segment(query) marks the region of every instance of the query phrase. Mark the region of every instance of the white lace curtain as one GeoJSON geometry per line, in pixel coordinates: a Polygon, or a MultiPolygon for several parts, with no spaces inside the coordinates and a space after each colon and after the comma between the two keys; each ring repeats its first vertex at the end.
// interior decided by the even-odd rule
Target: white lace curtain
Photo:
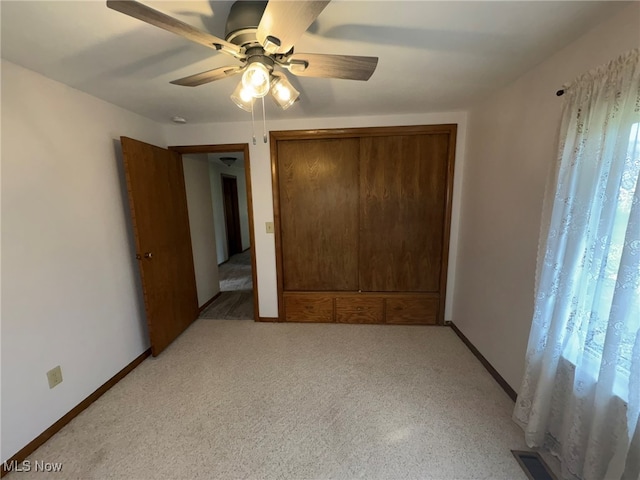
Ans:
{"type": "Polygon", "coordinates": [[[557,166],[547,188],[538,261],[534,314],[526,357],[526,369],[513,417],[524,428],[527,445],[548,450],[560,459],[563,477],[590,480],[616,479],[639,480],[640,476],[640,185],[640,76],[639,53],[637,49],[580,78],[566,87],[557,166]]]}

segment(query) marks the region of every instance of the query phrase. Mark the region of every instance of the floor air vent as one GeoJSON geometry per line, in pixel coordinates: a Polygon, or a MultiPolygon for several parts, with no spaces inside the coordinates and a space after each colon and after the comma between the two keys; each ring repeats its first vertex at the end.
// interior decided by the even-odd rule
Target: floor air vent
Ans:
{"type": "Polygon", "coordinates": [[[512,450],[512,453],[530,480],[557,480],[556,476],[551,471],[547,465],[537,452],[512,450]]]}

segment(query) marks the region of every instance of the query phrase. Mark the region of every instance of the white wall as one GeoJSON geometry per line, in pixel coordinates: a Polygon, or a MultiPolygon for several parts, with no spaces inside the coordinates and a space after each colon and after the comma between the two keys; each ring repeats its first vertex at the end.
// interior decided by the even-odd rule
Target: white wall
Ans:
{"type": "Polygon", "coordinates": [[[219,284],[219,278],[216,251],[216,240],[213,214],[211,188],[209,181],[209,162],[206,155],[183,155],[183,164],[192,247],[198,300],[199,307],[204,304],[220,291],[219,284]]]}
{"type": "Polygon", "coordinates": [[[469,132],[462,195],[462,212],[453,314],[453,321],[515,390],[519,389],[524,367],[524,359],[533,310],[534,280],[542,204],[547,173],[556,156],[557,137],[563,100],[555,95],[556,91],[579,75],[640,44],[640,4],[635,3],[582,37],[469,112],[469,132]]]}
{"type": "Polygon", "coordinates": [[[228,167],[212,160],[211,159],[209,171],[217,239],[218,265],[229,259],[227,240],[221,174],[225,174],[235,176],[237,180],[239,216],[240,218],[242,249],[245,250],[250,247],[250,237],[245,169],[233,166],[228,167]]]}
{"type": "MultiPolygon", "coordinates": [[[[165,126],[165,135],[169,145],[186,145],[248,143],[250,147],[250,164],[255,234],[255,246],[259,303],[259,316],[264,317],[278,317],[274,235],[265,233],[265,222],[273,221],[273,209],[269,144],[263,144],[258,137],[258,144],[254,146],[251,142],[251,122],[227,123],[187,125],[176,126],[170,125],[165,126]]],[[[458,129],[454,183],[452,222],[445,319],[451,319],[453,292],[455,277],[459,209],[465,141],[466,129],[466,112],[449,112],[445,113],[337,118],[299,119],[272,121],[267,120],[267,129],[272,130],[288,130],[326,128],[342,128],[457,123],[458,129]]]]}
{"type": "Polygon", "coordinates": [[[237,183],[239,202],[239,212],[241,232],[242,247],[243,251],[250,247],[250,235],[248,211],[247,192],[246,173],[244,168],[232,167],[228,170],[237,177],[237,183]]]}
{"type": "Polygon", "coordinates": [[[161,127],[153,122],[3,60],[2,65],[2,326],[2,354],[1,457],[4,462],[148,348],[148,343],[136,263],[133,249],[119,148],[119,135],[125,135],[159,145],[165,144],[161,127]],[[62,366],[64,382],[49,390],[45,373],[57,365],[62,366]]]}
{"type": "Polygon", "coordinates": [[[209,164],[209,178],[211,193],[212,210],[214,218],[216,241],[217,263],[218,265],[224,262],[228,259],[228,250],[225,219],[224,204],[222,192],[222,187],[220,179],[219,166],[210,161],[209,164]]]}

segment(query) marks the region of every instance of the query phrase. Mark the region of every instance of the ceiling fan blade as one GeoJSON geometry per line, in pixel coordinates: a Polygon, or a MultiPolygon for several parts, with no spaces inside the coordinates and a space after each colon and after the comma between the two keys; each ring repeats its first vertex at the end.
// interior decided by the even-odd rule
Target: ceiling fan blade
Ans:
{"type": "Polygon", "coordinates": [[[282,54],[288,52],[324,9],[330,0],[322,1],[307,1],[271,0],[267,4],[256,33],[257,40],[261,43],[266,52],[273,54],[278,53],[282,54]]]}
{"type": "Polygon", "coordinates": [[[169,82],[172,84],[184,86],[194,87],[232,76],[240,73],[245,70],[246,67],[234,66],[228,66],[224,67],[221,67],[182,78],[169,82]]]}
{"type": "Polygon", "coordinates": [[[378,57],[353,56],[322,54],[313,54],[299,53],[287,57],[287,64],[290,72],[298,76],[333,78],[367,81],[376,69],[378,61],[378,57]]]}
{"type": "Polygon", "coordinates": [[[243,50],[236,45],[232,44],[163,13],[153,9],[143,4],[133,0],[107,0],[107,7],[147,23],[166,30],[189,40],[216,50],[220,50],[239,58],[244,58],[243,50]]]}

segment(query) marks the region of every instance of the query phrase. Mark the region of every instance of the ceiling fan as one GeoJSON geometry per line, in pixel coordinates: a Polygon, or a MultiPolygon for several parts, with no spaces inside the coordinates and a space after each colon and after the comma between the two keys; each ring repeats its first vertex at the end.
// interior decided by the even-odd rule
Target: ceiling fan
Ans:
{"type": "Polygon", "coordinates": [[[173,84],[192,87],[241,74],[243,78],[230,97],[242,109],[253,112],[253,104],[256,98],[262,98],[270,92],[280,108],[287,109],[298,99],[299,94],[288,80],[285,71],[298,76],[333,78],[367,81],[376,69],[378,58],[373,57],[304,53],[294,53],[294,44],[321,13],[330,1],[273,0],[269,1],[237,1],[232,5],[226,24],[224,40],[133,0],[126,1],[108,0],[106,5],[110,8],[208,47],[232,56],[240,61],[241,65],[230,65],[188,76],[171,82],[173,84]]]}

